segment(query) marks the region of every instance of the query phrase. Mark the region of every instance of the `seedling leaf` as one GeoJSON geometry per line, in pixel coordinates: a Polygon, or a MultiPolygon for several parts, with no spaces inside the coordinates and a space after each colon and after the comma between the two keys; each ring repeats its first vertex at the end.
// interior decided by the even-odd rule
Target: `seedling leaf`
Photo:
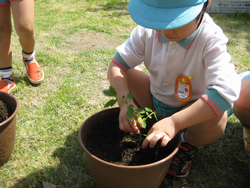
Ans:
{"type": "Polygon", "coordinates": [[[142,127],[145,128],[146,128],[146,121],[142,120],[140,122],[142,127]]]}
{"type": "Polygon", "coordinates": [[[110,92],[109,90],[103,90],[103,93],[107,96],[113,96],[110,92]]]}
{"type": "Polygon", "coordinates": [[[158,118],[156,113],[154,113],[154,116],[157,121],[158,121],[158,118]]]}
{"type": "Polygon", "coordinates": [[[145,110],[149,112],[153,112],[152,109],[151,109],[147,107],[145,107],[145,110]]]}
{"type": "Polygon", "coordinates": [[[135,115],[138,117],[143,117],[143,115],[137,114],[135,115]]]}
{"type": "MultiPolygon", "coordinates": [[[[129,117],[132,122],[133,118],[134,109],[130,107],[130,104],[127,108],[127,112],[126,113],[128,117],[129,117]]],[[[133,106],[133,105],[132,104],[132,106],[133,106]]]]}
{"type": "Polygon", "coordinates": [[[146,113],[146,111],[142,109],[136,109],[136,111],[142,114],[146,113]]]}
{"type": "Polygon", "coordinates": [[[108,96],[111,96],[116,97],[116,93],[115,89],[111,86],[110,85],[109,90],[103,90],[103,93],[108,96]]]}
{"type": "Polygon", "coordinates": [[[112,99],[110,100],[106,103],[104,107],[108,107],[111,106],[112,107],[117,101],[117,99],[112,99]]]}
{"type": "MultiPolygon", "coordinates": [[[[134,106],[135,105],[130,105],[132,104],[128,105],[128,108],[132,108],[133,110],[134,106]]],[[[134,113],[134,110],[133,111],[134,113]]]]}
{"type": "Polygon", "coordinates": [[[127,100],[129,101],[133,99],[133,94],[132,93],[128,93],[127,96],[127,100]]]}

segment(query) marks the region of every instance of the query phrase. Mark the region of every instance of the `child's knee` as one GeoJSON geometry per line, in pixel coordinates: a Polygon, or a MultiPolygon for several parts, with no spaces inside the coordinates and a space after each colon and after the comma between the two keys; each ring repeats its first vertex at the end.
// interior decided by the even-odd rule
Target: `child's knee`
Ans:
{"type": "Polygon", "coordinates": [[[15,27],[15,29],[19,37],[33,37],[34,33],[34,26],[32,25],[27,25],[29,24],[25,25],[20,25],[22,24],[18,25],[15,27]]]}
{"type": "Polygon", "coordinates": [[[233,111],[236,117],[240,118],[244,118],[246,116],[247,119],[250,115],[250,102],[249,98],[250,94],[250,78],[248,78],[244,80],[243,79],[242,83],[240,95],[239,99],[234,103],[233,111]]]}
{"type": "Polygon", "coordinates": [[[208,132],[215,133],[218,135],[222,135],[224,132],[226,127],[227,121],[227,113],[224,113],[223,115],[216,117],[209,121],[205,123],[205,128],[206,128],[208,132]]]}

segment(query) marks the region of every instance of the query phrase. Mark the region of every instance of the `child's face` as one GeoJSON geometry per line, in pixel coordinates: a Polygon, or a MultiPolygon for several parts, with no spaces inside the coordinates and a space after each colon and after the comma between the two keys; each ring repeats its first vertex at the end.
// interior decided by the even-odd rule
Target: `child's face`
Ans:
{"type": "Polygon", "coordinates": [[[170,30],[155,30],[158,32],[164,36],[164,37],[170,41],[179,41],[188,37],[193,34],[196,29],[198,25],[199,20],[198,20],[195,18],[194,20],[187,24],[179,28],[174,29],[170,30]]]}

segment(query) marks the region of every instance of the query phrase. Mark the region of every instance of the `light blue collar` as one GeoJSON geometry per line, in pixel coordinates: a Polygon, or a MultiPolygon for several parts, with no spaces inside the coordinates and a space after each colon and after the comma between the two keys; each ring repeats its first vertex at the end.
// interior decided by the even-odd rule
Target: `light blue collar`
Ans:
{"type": "MultiPolygon", "coordinates": [[[[179,41],[176,41],[177,43],[183,47],[183,48],[188,49],[190,48],[198,33],[201,27],[202,26],[204,21],[200,24],[200,25],[195,31],[193,34],[186,38],[179,41]]],[[[163,43],[170,42],[169,40],[164,37],[164,36],[157,32],[157,38],[159,42],[163,43]]]]}

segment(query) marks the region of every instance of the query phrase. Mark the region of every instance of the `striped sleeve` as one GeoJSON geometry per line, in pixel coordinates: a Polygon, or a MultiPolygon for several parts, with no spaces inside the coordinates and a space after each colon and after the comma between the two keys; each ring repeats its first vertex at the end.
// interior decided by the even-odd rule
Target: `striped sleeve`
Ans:
{"type": "Polygon", "coordinates": [[[127,72],[127,70],[131,69],[130,68],[127,64],[122,58],[118,52],[113,58],[112,61],[122,68],[123,70],[127,72]]]}
{"type": "Polygon", "coordinates": [[[202,98],[211,106],[217,115],[218,116],[219,116],[223,113],[228,109],[230,108],[230,105],[227,100],[220,95],[217,90],[213,89],[209,89],[208,91],[204,93],[201,97],[202,98]]]}

